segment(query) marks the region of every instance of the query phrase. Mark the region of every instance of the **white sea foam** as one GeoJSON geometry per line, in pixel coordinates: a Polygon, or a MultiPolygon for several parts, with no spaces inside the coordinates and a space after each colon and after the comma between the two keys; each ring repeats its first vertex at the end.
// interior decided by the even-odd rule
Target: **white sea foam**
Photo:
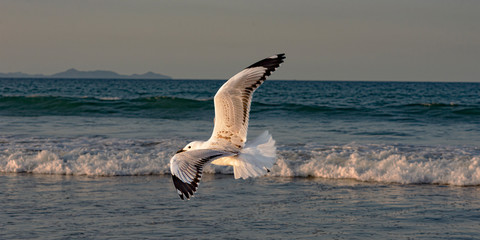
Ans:
{"type": "MultiPolygon", "coordinates": [[[[278,160],[269,175],[279,177],[314,177],[338,179],[353,179],[361,181],[371,181],[407,184],[446,184],[463,186],[474,185],[480,185],[480,149],[475,147],[468,147],[385,145],[372,145],[350,144],[338,146],[316,146],[312,145],[302,146],[279,146],[278,160]]],[[[22,173],[80,175],[99,176],[136,175],[169,174],[169,158],[186,142],[182,140],[161,140],[157,139],[143,140],[128,140],[97,138],[59,139],[12,139],[0,139],[0,172],[7,173],[22,173]]],[[[226,167],[218,167],[210,165],[205,167],[205,173],[233,174],[232,168],[226,167]]]]}
{"type": "Polygon", "coordinates": [[[280,156],[272,174],[276,176],[303,177],[317,177],[339,179],[354,179],[362,181],[373,181],[409,184],[416,183],[464,185],[480,185],[480,152],[478,148],[466,147],[442,147],[408,146],[360,145],[347,145],[343,146],[326,146],[322,148],[306,148],[302,150],[289,150],[280,152],[280,156]]]}
{"type": "Polygon", "coordinates": [[[168,160],[176,145],[181,145],[175,142],[153,141],[136,141],[104,139],[93,139],[62,139],[61,141],[30,139],[23,141],[13,142],[3,141],[3,145],[8,145],[0,148],[0,172],[52,174],[82,175],[95,176],[136,175],[168,174],[168,160]]]}

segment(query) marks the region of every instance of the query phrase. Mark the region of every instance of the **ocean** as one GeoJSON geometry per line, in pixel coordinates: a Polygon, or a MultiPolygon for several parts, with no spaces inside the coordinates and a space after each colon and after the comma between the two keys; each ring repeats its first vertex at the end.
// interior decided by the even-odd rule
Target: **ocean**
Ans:
{"type": "Polygon", "coordinates": [[[0,79],[0,229],[0,239],[325,239],[480,239],[480,91],[480,83],[316,81],[266,81],[253,95],[248,139],[252,139],[267,129],[277,142],[277,163],[266,177],[234,181],[231,168],[208,165],[198,191],[192,200],[183,201],[178,197],[170,177],[169,160],[177,150],[192,140],[208,140],[213,128],[214,107],[213,98],[217,90],[225,81],[211,80],[0,79]]]}

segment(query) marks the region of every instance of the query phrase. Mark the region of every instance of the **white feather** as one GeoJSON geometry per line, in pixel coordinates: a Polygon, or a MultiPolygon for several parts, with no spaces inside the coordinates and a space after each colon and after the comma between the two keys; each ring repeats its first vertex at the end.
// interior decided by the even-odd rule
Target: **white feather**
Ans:
{"type": "Polygon", "coordinates": [[[241,178],[245,179],[251,177],[256,177],[264,175],[272,168],[276,158],[276,152],[275,141],[269,133],[266,131],[253,141],[247,143],[237,156],[219,158],[213,161],[211,164],[229,166],[233,166],[234,170],[234,178],[237,179],[241,178]]]}

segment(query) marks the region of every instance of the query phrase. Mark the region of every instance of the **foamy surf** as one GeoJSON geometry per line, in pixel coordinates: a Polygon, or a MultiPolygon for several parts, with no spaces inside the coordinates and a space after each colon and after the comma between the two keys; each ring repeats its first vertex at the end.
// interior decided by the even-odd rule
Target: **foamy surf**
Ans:
{"type": "Polygon", "coordinates": [[[29,139],[10,141],[3,140],[0,149],[0,172],[9,173],[26,173],[49,174],[103,176],[151,175],[154,174],[168,174],[168,156],[173,150],[178,143],[174,141],[137,141],[113,139],[95,138],[63,139],[43,139],[29,138],[29,139]]]}
{"type": "Polygon", "coordinates": [[[445,147],[393,145],[364,145],[350,144],[352,145],[336,146],[306,147],[301,150],[285,150],[279,152],[280,158],[277,163],[272,174],[276,176],[305,177],[316,177],[338,179],[353,179],[361,181],[370,181],[407,184],[445,184],[463,186],[480,185],[480,149],[473,147],[445,147]]]}
{"type": "MultiPolygon", "coordinates": [[[[443,184],[461,186],[480,185],[480,151],[479,147],[461,146],[424,146],[402,145],[349,144],[345,145],[300,145],[294,146],[278,145],[278,159],[276,164],[268,175],[274,177],[312,177],[336,179],[352,179],[360,181],[368,181],[405,184],[443,184]]],[[[105,138],[70,138],[59,139],[37,138],[0,138],[0,173],[23,173],[69,175],[104,176],[162,175],[170,174],[169,165],[169,160],[179,147],[184,145],[185,141],[181,140],[152,139],[144,140],[132,140],[105,138]]],[[[205,173],[216,174],[233,174],[233,170],[229,167],[221,167],[209,165],[204,169],[205,173]]]]}

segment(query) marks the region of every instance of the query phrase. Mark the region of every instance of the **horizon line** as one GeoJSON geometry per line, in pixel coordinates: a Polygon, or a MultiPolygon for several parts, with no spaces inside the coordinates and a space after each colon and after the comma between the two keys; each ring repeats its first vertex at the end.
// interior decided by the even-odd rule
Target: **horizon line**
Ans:
{"type": "MultiPolygon", "coordinates": [[[[20,77],[4,77],[0,76],[0,79],[39,79],[48,79],[81,80],[160,80],[164,81],[165,80],[180,81],[184,80],[195,81],[226,81],[229,79],[213,78],[176,78],[172,77],[163,79],[161,78],[135,78],[128,75],[124,77],[113,78],[105,77],[54,77],[46,75],[41,76],[20,77]]],[[[382,80],[376,80],[354,79],[338,79],[334,80],[330,79],[269,79],[266,81],[293,81],[320,82],[388,82],[411,83],[480,83],[480,80],[464,80],[460,81],[442,80],[390,80],[386,79],[382,80]]]]}

